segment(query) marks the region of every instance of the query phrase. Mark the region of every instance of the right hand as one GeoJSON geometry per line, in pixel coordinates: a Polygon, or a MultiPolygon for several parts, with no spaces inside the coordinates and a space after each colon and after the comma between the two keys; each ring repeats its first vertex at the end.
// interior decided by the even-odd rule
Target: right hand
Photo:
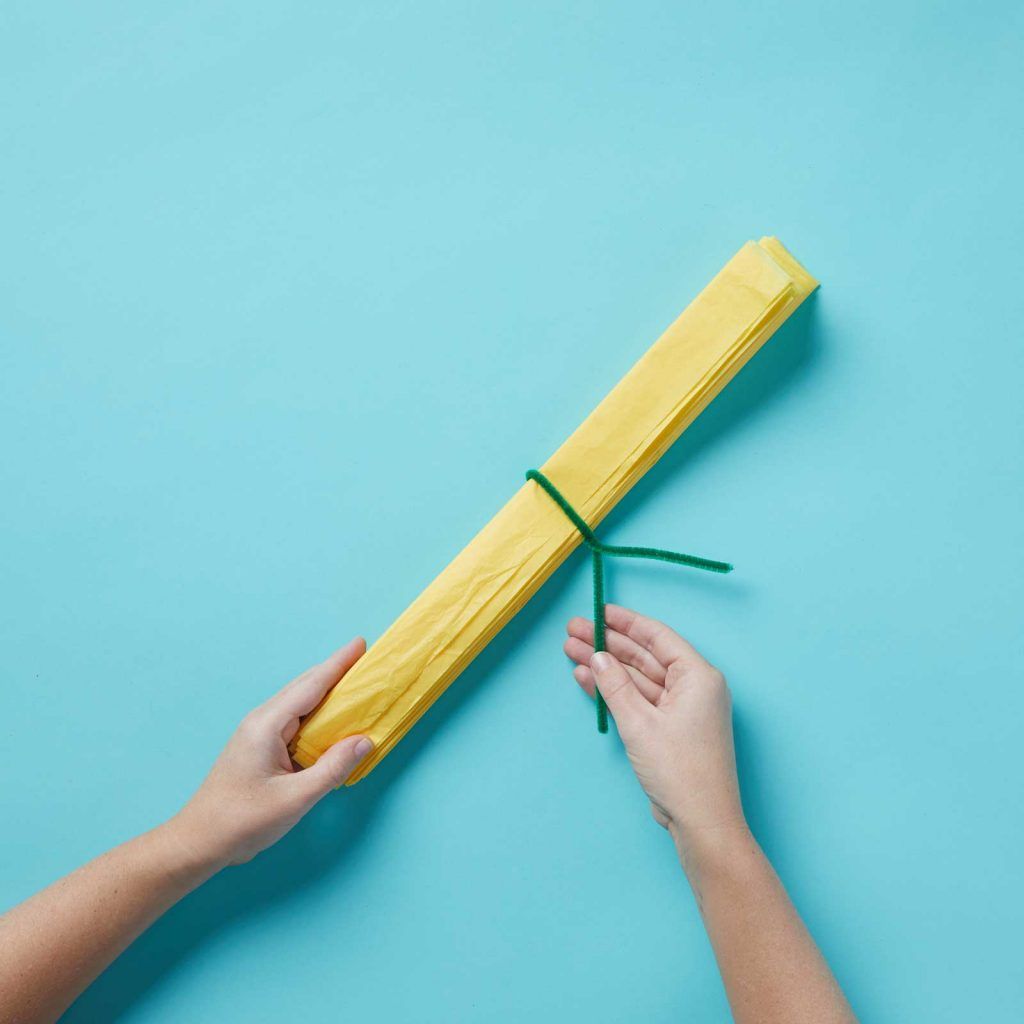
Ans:
{"type": "Polygon", "coordinates": [[[606,652],[594,653],[594,623],[578,616],[569,621],[565,652],[576,664],[573,677],[592,698],[598,688],[611,712],[633,768],[650,801],[654,818],[671,832],[677,843],[686,846],[707,835],[724,831],[747,831],[737,780],[731,716],[731,697],[723,675],[667,625],[616,605],[606,605],[606,652]]]}

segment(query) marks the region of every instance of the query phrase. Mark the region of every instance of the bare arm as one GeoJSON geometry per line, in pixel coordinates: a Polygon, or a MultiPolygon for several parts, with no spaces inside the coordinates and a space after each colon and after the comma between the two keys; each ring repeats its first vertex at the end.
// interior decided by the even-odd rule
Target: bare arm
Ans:
{"type": "Polygon", "coordinates": [[[654,818],[670,832],[699,906],[737,1024],[855,1024],[856,1018],[831,972],[746,823],[740,801],[733,744],[730,695],[723,676],[668,626],[611,604],[607,607],[607,652],[593,653],[593,624],[579,617],[569,622],[566,652],[577,664],[573,675],[591,696],[597,686],[607,702],[634,769],[651,802],[654,818]]]}
{"type": "Polygon", "coordinates": [[[370,748],[369,740],[355,735],[333,746],[311,769],[296,772],[286,750],[302,716],[310,712],[362,654],[366,644],[357,639],[302,675],[245,718],[194,797],[181,812],[165,824],[106,853],[0,917],[0,1020],[31,1024],[54,1021],[115,957],[164,912],[221,868],[246,861],[284,835],[325,794],[342,783],[370,748]]]}

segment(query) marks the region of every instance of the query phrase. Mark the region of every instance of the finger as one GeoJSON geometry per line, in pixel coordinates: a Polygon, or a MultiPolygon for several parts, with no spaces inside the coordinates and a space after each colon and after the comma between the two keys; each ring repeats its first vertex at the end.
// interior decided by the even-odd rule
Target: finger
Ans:
{"type": "MultiPolygon", "coordinates": [[[[643,672],[629,664],[623,664],[627,671],[640,691],[649,702],[657,704],[659,699],[664,692],[663,686],[647,677],[643,672]]],[[[588,666],[594,653],[593,645],[575,637],[570,637],[566,642],[563,649],[568,656],[579,665],[588,666]]],[[[609,645],[609,650],[615,655],[615,650],[609,645]]]]}
{"type": "Polygon", "coordinates": [[[344,783],[362,760],[368,755],[373,748],[372,742],[368,737],[357,735],[346,738],[327,749],[313,765],[294,774],[292,783],[311,804],[344,783]]]}
{"type": "Polygon", "coordinates": [[[263,705],[263,710],[282,725],[310,713],[358,660],[366,650],[365,639],[357,637],[335,652],[324,661],[314,666],[292,681],[263,705]]]}
{"type": "Polygon", "coordinates": [[[593,699],[596,695],[596,685],[593,673],[589,667],[584,665],[577,665],[573,670],[573,675],[576,681],[587,695],[593,699]]]}
{"type": "Polygon", "coordinates": [[[695,648],[665,624],[620,606],[609,604],[606,608],[606,620],[613,629],[626,635],[651,654],[666,668],[675,662],[693,666],[707,664],[695,648]]]}
{"type": "MultiPolygon", "coordinates": [[[[663,686],[665,679],[666,667],[648,650],[622,632],[606,627],[605,638],[606,649],[625,665],[634,667],[655,683],[663,686]]],[[[576,616],[569,623],[567,628],[570,635],[583,641],[592,646],[594,641],[594,625],[591,620],[576,616]]]]}
{"type": "Polygon", "coordinates": [[[608,652],[596,652],[591,660],[590,668],[594,675],[597,687],[614,718],[621,735],[625,738],[643,726],[655,712],[651,705],[638,690],[629,674],[618,660],[608,652]]]}

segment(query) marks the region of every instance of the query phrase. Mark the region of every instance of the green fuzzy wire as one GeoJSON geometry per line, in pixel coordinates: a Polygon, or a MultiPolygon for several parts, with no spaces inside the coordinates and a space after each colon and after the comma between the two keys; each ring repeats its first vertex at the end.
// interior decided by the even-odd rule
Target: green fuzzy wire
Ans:
{"type": "MultiPolygon", "coordinates": [[[[592,556],[594,612],[594,651],[604,651],[606,634],[604,584],[604,556],[652,559],[719,573],[729,573],[734,569],[731,564],[701,557],[657,548],[607,545],[600,541],[589,526],[546,476],[535,468],[526,472],[526,479],[536,482],[558,506],[580,533],[592,556]]],[[[598,732],[608,732],[608,708],[600,692],[595,687],[598,732]]]]}

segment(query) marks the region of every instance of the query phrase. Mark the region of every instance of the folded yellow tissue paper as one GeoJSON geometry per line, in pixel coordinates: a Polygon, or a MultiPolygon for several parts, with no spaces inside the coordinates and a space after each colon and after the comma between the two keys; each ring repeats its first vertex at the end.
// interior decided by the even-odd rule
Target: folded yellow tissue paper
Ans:
{"type": "MultiPolygon", "coordinates": [[[[355,733],[369,735],[376,748],[349,780],[350,785],[370,772],[447,687],[524,604],[581,541],[578,531],[537,483],[527,482],[373,645],[342,682],[303,723],[293,742],[294,761],[308,767],[335,741],[355,733]]],[[[818,285],[774,237],[746,243],[541,469],[589,524],[594,527],[669,447],[758,348],[818,285]]]]}

